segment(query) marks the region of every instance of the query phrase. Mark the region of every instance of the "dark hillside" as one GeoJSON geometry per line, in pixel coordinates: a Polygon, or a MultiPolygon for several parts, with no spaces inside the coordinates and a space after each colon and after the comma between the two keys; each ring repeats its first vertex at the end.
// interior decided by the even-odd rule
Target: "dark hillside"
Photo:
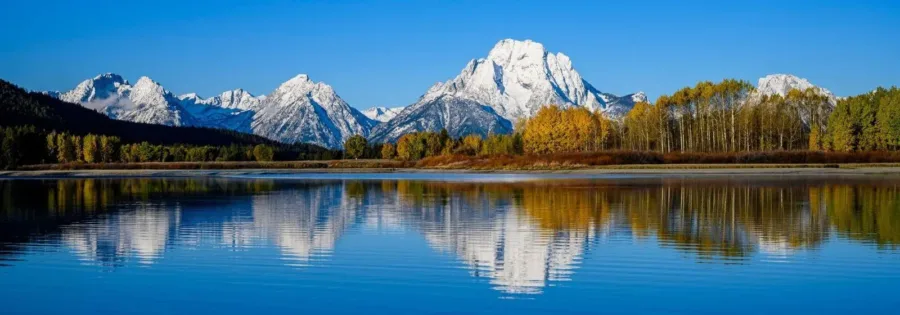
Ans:
{"type": "Polygon", "coordinates": [[[0,80],[0,126],[12,127],[30,125],[43,130],[65,132],[81,135],[91,133],[120,137],[124,143],[149,142],[155,144],[221,145],[240,144],[263,144],[278,145],[278,143],[259,136],[225,130],[189,127],[176,127],[128,122],[111,119],[100,113],[76,104],[64,102],[50,96],[39,93],[29,92],[5,80],[0,80]]]}

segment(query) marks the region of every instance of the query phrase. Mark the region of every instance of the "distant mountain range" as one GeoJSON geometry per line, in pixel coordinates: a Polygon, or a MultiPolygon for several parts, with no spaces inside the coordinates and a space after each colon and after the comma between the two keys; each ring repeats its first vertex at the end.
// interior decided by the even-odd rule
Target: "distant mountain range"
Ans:
{"type": "Polygon", "coordinates": [[[283,83],[267,96],[255,96],[241,89],[232,90],[210,98],[203,98],[194,93],[176,96],[148,77],[141,77],[134,86],[117,74],[106,73],[82,82],[72,90],[64,93],[54,92],[45,93],[68,102],[77,103],[103,113],[112,118],[127,121],[174,126],[189,126],[225,129],[255,134],[286,143],[304,142],[335,148],[340,147],[344,139],[355,134],[368,135],[369,131],[376,123],[342,100],[328,84],[312,81],[305,75],[299,75],[283,83]]]}
{"type": "MultiPolygon", "coordinates": [[[[133,85],[117,74],[108,73],[86,80],[68,92],[43,92],[61,100],[79,104],[120,120],[174,126],[189,126],[225,129],[254,134],[286,143],[303,142],[339,149],[345,139],[354,134],[364,135],[374,142],[390,142],[409,132],[446,130],[455,137],[471,134],[511,133],[514,121],[532,116],[542,105],[555,104],[565,107],[580,106],[599,112],[613,119],[620,119],[638,102],[647,101],[647,96],[641,92],[620,96],[602,92],[582,78],[567,55],[548,52],[542,44],[528,40],[522,41],[507,39],[497,43],[485,58],[471,60],[454,79],[435,84],[414,103],[405,107],[377,107],[361,112],[348,104],[327,84],[313,81],[306,75],[301,74],[285,82],[267,95],[256,96],[242,89],[227,91],[211,98],[203,98],[194,93],[176,96],[148,77],[142,77],[133,85]]],[[[778,74],[759,79],[760,94],[784,94],[791,89],[814,87],[806,80],[790,75],[778,74]]],[[[832,93],[822,89],[831,99],[836,99],[832,93]]]]}
{"type": "Polygon", "coordinates": [[[393,108],[385,107],[373,107],[363,111],[364,115],[373,120],[380,122],[386,122],[392,119],[404,109],[404,107],[391,107],[393,108]]]}
{"type": "MultiPolygon", "coordinates": [[[[93,134],[117,136],[125,143],[138,143],[146,141],[155,144],[163,144],[214,145],[221,146],[233,144],[259,144],[278,145],[277,142],[258,136],[229,130],[205,128],[167,126],[160,124],[150,124],[112,119],[106,115],[73,103],[59,100],[60,95],[51,95],[52,97],[39,93],[29,92],[6,81],[0,79],[0,127],[30,125],[47,132],[52,130],[80,135],[93,134]]],[[[93,100],[97,100],[97,96],[110,90],[106,87],[119,88],[113,85],[98,84],[92,96],[88,94],[82,95],[88,104],[94,105],[93,100]]],[[[293,148],[309,152],[323,152],[322,148],[310,145],[300,145],[293,148]]],[[[139,117],[143,119],[153,115],[147,115],[139,117]]],[[[120,102],[131,102],[121,98],[120,102]]]]}

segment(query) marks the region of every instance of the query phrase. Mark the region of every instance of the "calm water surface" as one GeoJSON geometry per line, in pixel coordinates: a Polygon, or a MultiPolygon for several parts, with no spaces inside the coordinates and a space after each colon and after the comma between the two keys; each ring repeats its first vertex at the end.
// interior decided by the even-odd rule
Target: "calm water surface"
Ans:
{"type": "Polygon", "coordinates": [[[58,179],[0,180],[0,314],[187,314],[330,313],[374,312],[389,313],[836,313],[897,313],[900,303],[900,182],[899,178],[878,176],[830,177],[637,177],[575,178],[570,176],[482,175],[325,175],[248,178],[58,179]]]}

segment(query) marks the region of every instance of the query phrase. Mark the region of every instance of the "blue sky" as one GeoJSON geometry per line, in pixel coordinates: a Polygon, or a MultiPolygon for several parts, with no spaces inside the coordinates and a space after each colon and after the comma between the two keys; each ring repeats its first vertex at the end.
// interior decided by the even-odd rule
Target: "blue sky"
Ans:
{"type": "Polygon", "coordinates": [[[238,1],[107,1],[35,1],[6,1],[0,15],[0,77],[33,90],[68,90],[81,81],[102,72],[117,72],[132,81],[145,74],[177,94],[195,92],[208,97],[239,86],[257,94],[267,94],[280,83],[302,72],[329,84],[351,105],[362,109],[377,105],[409,105],[433,83],[453,78],[470,59],[484,57],[495,43],[503,38],[530,39],[543,43],[550,51],[567,53],[582,76],[603,92],[625,94],[641,90],[654,97],[703,80],[737,78],[753,81],[769,73],[793,73],[842,95],[854,95],[880,86],[900,85],[900,1],[555,1],[259,1],[249,4],[238,1]]]}

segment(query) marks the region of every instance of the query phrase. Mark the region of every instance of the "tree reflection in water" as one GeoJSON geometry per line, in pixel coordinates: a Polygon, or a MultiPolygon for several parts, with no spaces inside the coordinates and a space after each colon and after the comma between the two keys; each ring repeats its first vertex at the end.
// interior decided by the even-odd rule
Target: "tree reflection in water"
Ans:
{"type": "Polygon", "coordinates": [[[700,261],[745,262],[756,253],[788,258],[794,251],[815,250],[834,236],[886,249],[895,249],[900,241],[900,190],[894,182],[871,179],[756,179],[750,180],[657,178],[653,179],[603,180],[597,179],[539,180],[501,183],[392,180],[247,180],[216,178],[190,179],[81,179],[0,181],[0,265],[35,242],[58,242],[70,248],[83,262],[116,268],[131,260],[148,265],[164,256],[168,248],[211,245],[237,250],[267,245],[277,246],[288,265],[310,265],[329,257],[340,237],[354,230],[418,230],[434,249],[457,256],[475,277],[487,277],[496,289],[511,293],[539,293],[549,282],[570,280],[586,253],[610,238],[640,239],[688,253],[700,261]]]}

